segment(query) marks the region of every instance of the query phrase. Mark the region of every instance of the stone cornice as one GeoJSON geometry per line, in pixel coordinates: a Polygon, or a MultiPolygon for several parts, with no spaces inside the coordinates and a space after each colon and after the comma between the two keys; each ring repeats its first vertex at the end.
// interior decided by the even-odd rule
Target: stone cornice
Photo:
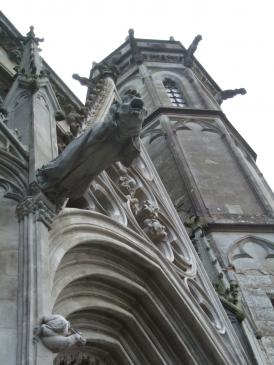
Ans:
{"type": "Polygon", "coordinates": [[[272,221],[268,223],[242,223],[230,222],[226,223],[212,222],[207,224],[207,233],[216,232],[235,232],[266,233],[270,233],[274,232],[274,222],[272,218],[272,221]]]}

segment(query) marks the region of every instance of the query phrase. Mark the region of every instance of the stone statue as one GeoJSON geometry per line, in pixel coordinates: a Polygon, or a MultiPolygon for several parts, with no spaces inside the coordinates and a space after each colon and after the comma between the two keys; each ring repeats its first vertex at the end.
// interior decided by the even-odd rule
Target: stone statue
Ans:
{"type": "Polygon", "coordinates": [[[193,57],[196,50],[197,50],[198,44],[202,39],[202,37],[201,35],[197,35],[192,42],[188,49],[187,49],[185,58],[184,62],[185,66],[190,67],[192,66],[193,62],[193,57]]]}
{"type": "Polygon", "coordinates": [[[51,315],[42,317],[41,325],[35,329],[34,333],[36,338],[40,338],[45,347],[46,347],[53,352],[59,352],[75,345],[85,345],[86,341],[80,333],[70,327],[70,323],[62,315],[51,315]]]}
{"type": "Polygon", "coordinates": [[[216,99],[219,104],[222,104],[223,101],[227,99],[232,98],[237,95],[244,95],[247,93],[246,89],[242,88],[238,88],[240,89],[233,89],[223,90],[217,93],[215,96],[216,99]]]}
{"type": "Polygon", "coordinates": [[[60,200],[60,196],[68,198],[80,198],[88,188],[92,180],[101,172],[115,162],[120,161],[126,166],[130,166],[132,162],[140,153],[140,143],[139,136],[145,114],[143,106],[143,102],[135,90],[129,90],[123,98],[121,103],[116,102],[112,105],[108,114],[102,123],[96,123],[92,129],[88,129],[82,134],[71,142],[58,157],[37,171],[37,182],[40,187],[48,196],[53,201],[60,200]]]}

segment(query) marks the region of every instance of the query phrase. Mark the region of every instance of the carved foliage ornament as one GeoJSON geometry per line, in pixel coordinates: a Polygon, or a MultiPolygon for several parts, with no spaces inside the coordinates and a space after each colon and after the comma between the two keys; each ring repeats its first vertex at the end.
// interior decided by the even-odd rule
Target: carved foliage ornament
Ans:
{"type": "Polygon", "coordinates": [[[35,214],[36,218],[37,221],[41,221],[48,227],[50,227],[55,216],[55,214],[41,198],[37,197],[27,196],[18,204],[16,211],[19,218],[21,220],[27,215],[31,214],[29,213],[35,214]]]}

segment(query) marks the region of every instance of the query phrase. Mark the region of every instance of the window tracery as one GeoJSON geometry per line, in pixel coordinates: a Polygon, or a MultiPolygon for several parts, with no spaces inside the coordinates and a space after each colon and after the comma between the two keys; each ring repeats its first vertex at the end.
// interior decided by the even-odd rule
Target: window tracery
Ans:
{"type": "Polygon", "coordinates": [[[163,84],[166,90],[168,96],[173,105],[179,107],[184,107],[187,105],[186,101],[185,101],[181,91],[178,86],[176,82],[168,78],[166,78],[163,82],[163,84]]]}

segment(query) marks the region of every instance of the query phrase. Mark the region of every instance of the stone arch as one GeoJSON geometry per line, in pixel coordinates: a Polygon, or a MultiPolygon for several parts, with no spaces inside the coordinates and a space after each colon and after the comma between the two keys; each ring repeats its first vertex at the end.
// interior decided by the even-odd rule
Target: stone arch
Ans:
{"type": "Polygon", "coordinates": [[[50,237],[49,244],[50,258],[49,262],[52,275],[52,311],[67,317],[71,324],[82,332],[87,339],[87,345],[83,351],[91,351],[95,357],[97,349],[113,359],[113,364],[153,364],[165,365],[171,363],[198,364],[201,357],[205,359],[205,364],[217,363],[225,364],[230,355],[220,335],[208,317],[203,314],[199,305],[193,302],[184,281],[179,279],[176,272],[155,247],[141,236],[107,217],[95,212],[68,209],[54,221],[50,237]]]}
{"type": "Polygon", "coordinates": [[[187,107],[187,102],[185,99],[182,89],[173,79],[169,78],[165,78],[163,81],[163,84],[165,88],[169,98],[173,105],[174,106],[183,107],[187,107]]]}
{"type": "Polygon", "coordinates": [[[167,95],[164,87],[163,82],[166,78],[173,80],[178,85],[184,96],[188,108],[202,108],[200,109],[208,108],[211,104],[206,94],[203,98],[201,95],[201,86],[194,75],[190,74],[188,70],[183,70],[183,72],[169,71],[157,71],[153,73],[154,82],[157,87],[158,93],[161,99],[164,104],[169,104],[169,99],[167,95]]]}
{"type": "Polygon", "coordinates": [[[155,84],[157,88],[158,93],[161,100],[162,104],[166,105],[173,106],[173,105],[168,96],[164,85],[164,81],[167,79],[171,80],[175,83],[182,94],[186,103],[187,107],[191,107],[193,105],[193,101],[191,97],[191,90],[192,88],[190,83],[184,76],[179,74],[175,72],[167,71],[155,71],[152,76],[155,84]],[[187,87],[190,86],[190,89],[187,87]]]}
{"type": "Polygon", "coordinates": [[[264,273],[266,272],[271,274],[274,273],[274,242],[265,239],[257,236],[248,235],[248,236],[243,237],[234,243],[228,253],[228,260],[231,265],[235,268],[236,272],[256,271],[259,272],[264,273]]]}

